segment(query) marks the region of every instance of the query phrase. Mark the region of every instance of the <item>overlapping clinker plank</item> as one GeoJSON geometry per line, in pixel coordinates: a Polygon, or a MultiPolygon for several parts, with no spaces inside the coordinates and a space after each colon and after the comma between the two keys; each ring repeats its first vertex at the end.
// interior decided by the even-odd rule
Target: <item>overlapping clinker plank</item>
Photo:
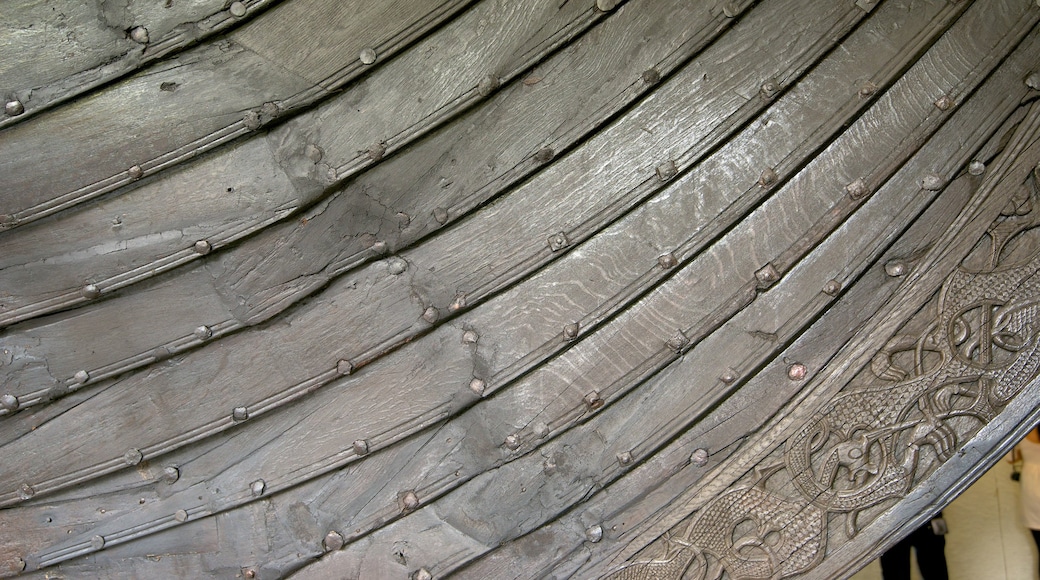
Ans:
{"type": "MultiPolygon", "coordinates": [[[[648,11],[640,3],[616,15],[566,52],[545,63],[532,76],[422,145],[332,197],[298,221],[281,225],[225,255],[208,257],[208,263],[175,279],[77,311],[11,329],[3,346],[19,353],[15,359],[45,368],[51,377],[28,388],[10,387],[23,407],[81,384],[71,376],[82,370],[94,381],[152,362],[156,353],[176,354],[204,342],[194,336],[194,329],[204,323],[216,337],[268,318],[311,293],[352,266],[382,254],[380,248],[398,248],[442,226],[440,221],[453,221],[536,170],[540,165],[529,157],[547,142],[558,150],[570,146],[653,85],[642,78],[647,68],[667,75],[718,34],[731,20],[709,6],[674,5],[671,10],[648,11]],[[124,321],[120,335],[114,336],[101,357],[75,348],[76,336],[114,314],[124,321]],[[500,150],[497,170],[487,168],[486,149],[500,150]],[[507,112],[527,108],[537,115],[537,122],[507,112]],[[652,43],[642,43],[637,30],[658,31],[652,43]],[[625,54],[627,76],[614,69],[617,55],[625,54]],[[674,23],[699,22],[696,32],[674,23]],[[588,70],[588,75],[574,76],[572,69],[588,70]],[[547,99],[558,104],[543,113],[547,99]],[[411,195],[409,190],[428,191],[430,195],[411,195]],[[690,35],[677,45],[672,36],[690,35]],[[442,186],[449,178],[455,186],[442,186]]],[[[372,97],[338,99],[280,128],[270,139],[278,150],[322,151],[323,158],[345,160],[356,154],[349,145],[363,119],[329,125],[328,118],[353,118],[352,105],[378,109],[381,94],[400,88],[400,73],[427,64],[425,43],[419,44],[416,56],[406,54],[370,78],[357,92],[372,97]]],[[[210,169],[179,176],[193,182],[220,181],[215,197],[223,197],[223,184],[236,182],[235,195],[249,201],[257,192],[241,186],[236,174],[246,183],[261,176],[267,189],[290,186],[276,171],[266,174],[249,161],[265,157],[266,145],[251,142],[232,151],[210,169]]],[[[7,269],[26,289],[40,289],[29,280],[50,279],[52,285],[75,285],[80,268],[97,269],[100,257],[94,255],[75,268],[62,267],[63,258],[39,259],[33,267],[7,269]]],[[[129,212],[104,206],[69,218],[68,227],[40,229],[44,237],[24,236],[21,248],[44,248],[44,255],[53,255],[53,236],[89,246],[76,236],[83,222],[97,223],[129,212]]],[[[193,226],[189,233],[173,232],[169,241],[146,235],[152,222],[126,219],[117,226],[137,233],[130,240],[146,238],[180,248],[206,233],[193,226]]],[[[132,197],[130,208],[158,204],[183,184],[171,179],[114,201],[117,205],[132,197]]],[[[514,78],[546,50],[543,41],[489,69],[509,69],[514,78]]],[[[475,10],[448,29],[462,35],[484,16],[475,10]]],[[[159,264],[145,260],[125,283],[157,273],[159,264]]],[[[202,251],[216,253],[224,241],[208,237],[202,251]]],[[[124,267],[127,249],[106,256],[118,267],[124,267]]],[[[182,250],[181,261],[200,257],[196,246],[182,250]]],[[[228,216],[214,213],[215,223],[228,227],[228,216]]],[[[106,243],[114,250],[128,245],[116,238],[106,243]]],[[[72,288],[71,300],[85,302],[78,288],[72,288]]],[[[395,149],[406,141],[397,140],[387,146],[395,149]]],[[[182,218],[192,223],[195,209],[182,218]]]]}
{"type": "MultiPolygon", "coordinates": [[[[234,475],[240,475],[244,471],[241,469],[236,469],[226,477],[222,477],[219,481],[213,482],[209,482],[214,488],[221,489],[221,488],[225,489],[229,488],[234,489],[235,481],[243,481],[242,477],[235,478],[234,475]]],[[[379,379],[379,369],[384,368],[394,368],[401,366],[405,375],[410,375],[413,367],[409,366],[395,364],[388,366],[384,366],[378,363],[364,372],[375,375],[375,379],[379,379]]],[[[184,510],[198,516],[205,515],[213,506],[208,506],[203,509],[196,509],[196,506],[189,506],[190,509],[184,510]]],[[[330,409],[338,409],[344,406],[341,404],[323,404],[317,407],[309,407],[312,409],[317,409],[322,407],[330,409]]],[[[283,485],[280,481],[271,486],[271,491],[277,491],[278,489],[282,489],[283,485]]],[[[432,486],[432,488],[428,487],[423,489],[423,494],[425,498],[426,491],[436,491],[436,486],[432,486]]],[[[511,404],[505,404],[506,408],[515,410],[518,406],[511,404]]],[[[284,438],[288,441],[293,441],[298,439],[294,437],[288,436],[284,438]]],[[[184,493],[181,499],[186,499],[190,497],[190,493],[184,493]]],[[[310,433],[315,431],[314,426],[306,428],[310,433]]],[[[375,447],[379,444],[379,439],[372,439],[376,444],[372,446],[375,447]]],[[[428,384],[436,384],[437,380],[430,380],[428,384]]],[[[465,340],[465,334],[461,333],[461,329],[458,329],[460,334],[463,334],[462,340],[465,340]]],[[[349,437],[344,438],[340,436],[339,440],[349,440],[349,437]]],[[[390,383],[399,384],[391,378],[390,383]]],[[[425,385],[427,381],[423,378],[420,379],[425,385]]],[[[314,442],[311,440],[307,446],[311,446],[314,442]]],[[[383,514],[374,514],[375,518],[383,514]]],[[[498,424],[498,421],[492,421],[493,424],[498,424]]],[[[305,452],[306,450],[302,449],[297,452],[305,452]]],[[[364,396],[361,392],[356,396],[364,396]]],[[[155,512],[160,510],[163,508],[156,508],[155,512]]],[[[309,413],[303,413],[305,416],[311,414],[309,413]]],[[[280,434],[282,430],[275,430],[280,434]]],[[[575,257],[575,259],[580,259],[580,257],[575,257]]],[[[424,356],[429,353],[423,353],[424,356]]],[[[422,358],[421,356],[419,362],[421,362],[422,358]]],[[[336,423],[336,421],[332,421],[331,423],[336,423]]],[[[358,377],[359,381],[362,377],[358,377]]],[[[309,403],[303,403],[306,404],[309,406],[309,403]]],[[[504,425],[508,426],[507,424],[503,423],[504,425]]],[[[305,428],[301,426],[301,429],[305,428]]],[[[347,452],[349,455],[349,450],[347,452]]]]}
{"type": "MultiPolygon", "coordinates": [[[[492,220],[500,228],[516,228],[521,224],[507,225],[516,213],[545,209],[548,197],[558,204],[581,205],[580,211],[546,216],[549,221],[579,221],[582,213],[595,216],[614,200],[601,196],[585,206],[581,199],[609,182],[612,188],[622,186],[625,174],[640,184],[648,181],[635,163],[618,169],[620,174],[581,180],[567,164],[582,165],[582,158],[576,154],[525,185],[521,192],[481,213],[488,217],[462,223],[444,243],[445,252],[432,252],[434,259],[422,267],[412,254],[404,254],[405,270],[396,270],[393,261],[379,262],[330,287],[319,301],[312,302],[282,323],[215,342],[208,348],[149,373],[129,376],[62,416],[8,444],[11,451],[26,444],[43,450],[42,437],[58,436],[80,413],[101,424],[78,441],[92,449],[89,455],[66,456],[64,466],[36,463],[33,476],[25,472],[3,474],[4,479],[31,477],[34,493],[40,494],[75,485],[123,467],[123,446],[129,442],[152,458],[235,425],[226,410],[242,405],[273,409],[324,385],[337,376],[337,359],[349,361],[344,368],[361,367],[430,326],[428,310],[446,307],[462,299],[453,292],[438,296],[423,286],[435,279],[446,285],[458,277],[463,287],[472,283],[457,272],[473,267],[456,263],[450,254],[458,245],[452,237],[469,235],[477,239],[492,220]],[[162,404],[167,421],[161,426],[138,424],[133,412],[107,413],[103,409],[151,398],[137,390],[155,388],[162,383],[165,400],[162,404]],[[290,338],[294,328],[308,328],[309,339],[290,338]],[[577,188],[558,179],[568,173],[582,184],[577,188]],[[122,433],[118,442],[104,435],[105,431],[122,433]],[[222,389],[208,388],[212,384],[222,384],[222,389]]],[[[681,119],[700,120],[704,109],[692,110],[684,87],[677,81],[670,84],[671,110],[656,113],[662,121],[701,149],[704,134],[711,135],[712,127],[696,127],[691,133],[682,129],[681,119]]],[[[619,132],[634,136],[629,149],[637,154],[657,153],[644,139],[663,139],[662,135],[645,136],[642,127],[648,120],[650,104],[592,141],[592,151],[611,150],[619,132]]],[[[701,93],[706,105],[718,99],[730,106],[731,115],[748,114],[769,104],[753,94],[751,111],[743,111],[743,100],[733,101],[731,86],[741,86],[743,75],[737,70],[728,82],[701,93]]],[[[544,247],[545,234],[526,234],[526,248],[538,261],[548,262],[555,253],[544,247]]],[[[749,57],[748,67],[784,67],[802,53],[791,51],[778,52],[777,63],[749,57]]],[[[488,264],[512,264],[508,251],[496,255],[490,246],[481,252],[488,264]]],[[[10,490],[0,501],[17,502],[20,483],[10,482],[10,490]]],[[[813,36],[786,36],[809,50],[814,48],[813,36]]],[[[833,29],[822,13],[815,23],[821,33],[833,29]]],[[[558,226],[532,222],[525,227],[555,231],[558,226]]],[[[495,280],[497,266],[479,269],[490,280],[495,280]]],[[[688,143],[682,141],[666,145],[680,151],[691,148],[688,143]]],[[[839,21],[850,13],[841,8],[829,16],[839,21]]],[[[504,236],[495,245],[513,245],[516,237],[504,236]]],[[[744,44],[735,49],[751,56],[755,47],[744,44]]],[[[613,211],[621,215],[628,207],[615,205],[613,211]]],[[[515,277],[520,271],[513,267],[507,274],[515,277]]],[[[759,35],[761,42],[778,42],[759,35]]],[[[426,243],[415,251],[429,251],[426,243]]],[[[657,188],[655,175],[649,186],[657,188]]],[[[475,293],[472,301],[485,297],[475,293]]]]}
{"type": "Polygon", "coordinates": [[[246,0],[229,3],[225,0],[202,0],[189,3],[129,3],[119,7],[73,2],[54,3],[36,0],[5,5],[3,28],[0,33],[5,49],[0,58],[0,95],[4,100],[4,109],[0,114],[0,129],[25,120],[40,112],[131,72],[149,63],[171,55],[213,35],[241,24],[274,4],[278,0],[246,0]]]}

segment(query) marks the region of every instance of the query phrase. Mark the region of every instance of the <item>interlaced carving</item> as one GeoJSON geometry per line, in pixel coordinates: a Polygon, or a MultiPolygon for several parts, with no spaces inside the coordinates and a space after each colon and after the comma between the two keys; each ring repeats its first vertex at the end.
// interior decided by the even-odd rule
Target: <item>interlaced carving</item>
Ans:
{"type": "Polygon", "coordinates": [[[802,573],[816,566],[825,554],[829,521],[843,521],[846,536],[856,536],[864,510],[903,495],[957,451],[962,443],[997,415],[1029,380],[1040,374],[1040,251],[1031,249],[1032,256],[1023,262],[1008,264],[1013,239],[1040,225],[1040,166],[987,231],[988,247],[982,248],[984,268],[976,272],[963,267],[953,272],[944,283],[923,331],[897,334],[874,356],[870,366],[872,377],[866,385],[848,386],[785,442],[781,455],[775,454],[749,477],[713,499],[695,515],[644,550],[642,559],[631,561],[608,577],[613,579],[690,578],[778,579],[802,573]]]}

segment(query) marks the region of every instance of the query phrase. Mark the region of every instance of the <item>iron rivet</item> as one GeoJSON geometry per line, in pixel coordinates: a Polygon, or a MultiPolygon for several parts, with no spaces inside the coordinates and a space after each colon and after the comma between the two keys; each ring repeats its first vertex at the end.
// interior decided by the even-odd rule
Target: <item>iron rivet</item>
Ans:
{"type": "Polygon", "coordinates": [[[954,106],[954,101],[948,96],[944,95],[934,102],[935,106],[942,111],[946,111],[950,109],[954,106]]]}
{"type": "Polygon", "coordinates": [[[358,456],[362,456],[366,455],[370,452],[370,448],[369,443],[366,439],[360,439],[354,441],[352,445],[354,451],[358,456]]]}
{"type": "Polygon", "coordinates": [[[677,330],[675,334],[666,342],[666,346],[677,353],[681,353],[682,351],[690,342],[688,338],[681,330],[677,330]]]}
{"type": "Polygon", "coordinates": [[[453,301],[449,306],[449,310],[454,312],[466,307],[467,304],[466,295],[465,293],[458,293],[455,297],[453,301]]]}
{"type": "Polygon", "coordinates": [[[383,158],[387,150],[386,143],[381,141],[370,146],[367,151],[367,154],[370,160],[374,161],[378,161],[383,158]]]}
{"type": "Polygon", "coordinates": [[[12,100],[5,103],[5,113],[10,116],[16,116],[20,115],[24,113],[24,106],[22,102],[18,100],[12,100]]]}
{"type": "Polygon", "coordinates": [[[180,509],[175,512],[174,517],[177,522],[184,522],[188,519],[188,515],[185,509],[180,509]]]}
{"type": "Polygon", "coordinates": [[[471,330],[467,330],[463,332],[462,338],[462,342],[466,344],[473,344],[477,343],[479,339],[479,335],[475,331],[471,330]]]}
{"type": "Polygon", "coordinates": [[[77,383],[82,384],[87,383],[90,379],[89,373],[85,370],[80,370],[74,374],[73,378],[77,383]]]}
{"type": "Polygon", "coordinates": [[[389,273],[393,275],[399,275],[403,273],[407,270],[407,263],[404,259],[397,256],[393,256],[387,260],[387,265],[389,273]]]}
{"type": "Polygon", "coordinates": [[[726,384],[731,384],[735,382],[738,377],[736,372],[732,369],[728,369],[724,371],[720,378],[721,381],[726,384]]]}
{"type": "Polygon", "coordinates": [[[734,18],[740,14],[741,10],[738,2],[734,0],[726,3],[723,8],[724,15],[728,18],[734,18]]]}
{"type": "Polygon", "coordinates": [[[591,526],[586,529],[586,537],[588,541],[593,543],[597,543],[602,540],[603,536],[603,529],[601,525],[597,524],[592,526],[591,526]]]}
{"type": "Polygon", "coordinates": [[[780,276],[774,265],[770,262],[754,273],[759,285],[760,290],[770,287],[779,280],[780,276]]]}
{"type": "Polygon", "coordinates": [[[542,163],[546,163],[550,161],[554,158],[555,154],[554,150],[552,148],[547,146],[540,149],[534,153],[533,157],[537,162],[542,163]]]}
{"type": "Polygon", "coordinates": [[[837,295],[842,289],[842,284],[838,281],[833,279],[825,283],[823,287],[822,291],[826,294],[833,296],[837,295]]]}
{"type": "Polygon", "coordinates": [[[621,466],[626,466],[630,464],[633,459],[632,455],[629,451],[625,451],[616,455],[618,461],[621,466]]]}
{"type": "Polygon", "coordinates": [[[386,253],[387,249],[387,245],[385,241],[380,240],[373,243],[370,248],[373,252],[379,255],[386,253]]]}
{"type": "Polygon", "coordinates": [[[665,269],[669,269],[674,267],[678,264],[677,259],[674,253],[669,252],[658,257],[658,263],[661,267],[665,269]]]}
{"type": "Polygon", "coordinates": [[[982,175],[985,171],[986,167],[984,163],[978,160],[974,160],[969,164],[968,169],[969,174],[976,176],[982,175]]]}
{"type": "Polygon", "coordinates": [[[790,365],[787,372],[789,379],[797,381],[801,381],[806,377],[807,373],[807,369],[805,365],[800,363],[795,363],[790,365]]]}
{"type": "MultiPolygon", "coordinates": [[[[1028,75],[1024,81],[1027,87],[1034,90],[1040,90],[1040,73],[1036,72],[1032,72],[1032,73],[1028,75]]],[[[1040,2],[1040,0],[1037,1],[1040,2]]]]}
{"type": "Polygon", "coordinates": [[[138,465],[143,459],[143,453],[139,449],[135,448],[130,448],[124,453],[123,458],[124,461],[127,465],[132,466],[138,465]]]}
{"type": "Polygon", "coordinates": [[[930,191],[939,191],[944,187],[945,181],[942,176],[935,173],[927,173],[919,182],[920,188],[930,191]]]}
{"type": "Polygon", "coordinates": [[[431,324],[435,323],[439,318],[439,312],[436,307],[430,306],[425,309],[423,313],[422,318],[427,322],[431,324]]]}
{"type": "Polygon", "coordinates": [[[89,299],[93,299],[97,298],[101,294],[100,290],[97,285],[93,284],[88,284],[81,289],[81,295],[85,298],[89,299]]]}
{"type": "Polygon", "coordinates": [[[521,445],[521,439],[515,434],[511,434],[505,438],[504,444],[508,449],[513,450],[517,450],[521,445]]]}
{"type": "Polygon", "coordinates": [[[14,571],[19,572],[24,571],[26,567],[26,563],[24,559],[20,557],[18,557],[15,562],[14,571]]]}
{"type": "Polygon", "coordinates": [[[95,535],[90,539],[90,543],[91,547],[95,550],[101,550],[105,545],[105,538],[100,535],[95,535]]]}
{"type": "Polygon", "coordinates": [[[397,216],[400,229],[404,229],[408,227],[411,221],[411,217],[406,213],[402,212],[399,212],[395,215],[397,216]]]}
{"type": "Polygon", "coordinates": [[[262,479],[260,479],[255,481],[250,484],[250,491],[253,497],[257,497],[261,496],[264,492],[266,488],[266,482],[262,479]]]}
{"type": "Polygon", "coordinates": [[[548,435],[550,430],[548,425],[544,422],[539,422],[534,426],[533,431],[536,437],[540,438],[544,438],[548,435]]]}
{"type": "Polygon", "coordinates": [[[401,503],[403,510],[408,511],[416,509],[419,505],[419,500],[414,491],[410,490],[405,492],[401,496],[401,503]]]}
{"type": "Polygon", "coordinates": [[[314,164],[319,163],[323,159],[324,155],[324,151],[320,146],[313,144],[308,144],[305,150],[305,154],[314,164]]]}
{"type": "Polygon", "coordinates": [[[260,116],[258,112],[250,110],[244,113],[242,121],[245,127],[250,130],[255,130],[259,128],[261,124],[260,116]]]}
{"type": "Polygon", "coordinates": [[[138,180],[142,177],[144,173],[142,167],[139,165],[134,165],[129,168],[127,172],[129,177],[134,180],[138,180]]]}
{"type": "Polygon", "coordinates": [[[775,170],[771,168],[767,168],[767,169],[763,171],[758,181],[759,186],[768,187],[776,183],[778,179],[778,175],[775,170]]]}
{"type": "Polygon", "coordinates": [[[236,18],[240,18],[246,15],[247,9],[243,2],[239,1],[234,1],[236,2],[232,2],[229,8],[229,13],[236,18]]]}
{"type": "Polygon", "coordinates": [[[19,488],[19,497],[23,500],[27,500],[31,498],[35,495],[35,490],[31,485],[27,483],[23,483],[19,488]]]}
{"type": "Polygon", "coordinates": [[[440,207],[434,209],[433,214],[434,217],[437,222],[443,225],[448,221],[449,215],[447,209],[440,207]]]}
{"type": "Polygon", "coordinates": [[[201,255],[205,255],[209,253],[212,249],[211,245],[208,241],[204,240],[199,240],[194,244],[193,248],[196,253],[201,255]]]}
{"type": "Polygon", "coordinates": [[[482,96],[486,97],[488,96],[500,87],[500,79],[495,74],[487,74],[478,82],[478,93],[482,96]]]}
{"type": "Polygon", "coordinates": [[[141,26],[138,26],[131,29],[129,33],[130,39],[137,43],[142,44],[147,44],[149,41],[149,37],[147,29],[141,26]]]}
{"type": "Polygon", "coordinates": [[[659,180],[663,182],[672,179],[677,173],[677,167],[674,161],[670,160],[657,166],[655,170],[659,180]]]}
{"type": "Polygon", "coordinates": [[[366,65],[370,65],[376,62],[377,56],[376,51],[370,47],[362,49],[359,55],[359,58],[362,64],[366,65]]]}
{"type": "Polygon", "coordinates": [[[203,325],[196,328],[193,332],[194,336],[199,340],[206,340],[212,337],[213,335],[211,328],[205,325],[203,325]]]}
{"type": "Polygon", "coordinates": [[[699,448],[694,450],[690,457],[690,463],[698,467],[702,467],[707,464],[709,459],[709,455],[707,449],[699,448]]]}
{"type": "Polygon", "coordinates": [[[420,568],[411,575],[412,580],[433,580],[433,574],[425,568],[420,568]]]}
{"type": "Polygon", "coordinates": [[[341,549],[344,544],[344,539],[342,535],[333,530],[328,532],[324,538],[323,542],[324,548],[328,551],[335,551],[341,549]]]}
{"type": "Polygon", "coordinates": [[[550,249],[554,252],[558,251],[568,246],[570,242],[568,238],[564,232],[560,232],[549,237],[547,241],[550,249]]]}
{"type": "Polygon", "coordinates": [[[901,260],[892,260],[887,262],[884,267],[887,274],[892,277],[901,277],[907,273],[907,264],[901,260]]]}
{"type": "Polygon", "coordinates": [[[351,361],[343,359],[338,361],[336,369],[339,374],[345,376],[350,375],[354,371],[354,367],[351,361]]]}
{"type": "Polygon", "coordinates": [[[469,388],[475,393],[480,396],[484,396],[485,391],[486,387],[486,382],[479,378],[473,378],[469,384],[469,388]]]}
{"type": "Polygon", "coordinates": [[[846,191],[851,198],[855,200],[858,200],[863,198],[870,194],[870,190],[865,181],[861,178],[859,178],[845,186],[846,191]]]}
{"type": "Polygon", "coordinates": [[[16,411],[19,407],[20,403],[17,397],[11,394],[5,394],[0,397],[0,407],[7,410],[11,412],[16,411]]]}
{"type": "Polygon", "coordinates": [[[618,4],[618,0],[596,0],[596,8],[602,12],[608,12],[614,10],[618,4]]]}
{"type": "Polygon", "coordinates": [[[600,396],[598,391],[594,390],[585,395],[583,400],[589,410],[595,410],[603,406],[604,402],[600,396]]]}
{"type": "Polygon", "coordinates": [[[771,99],[779,92],[780,88],[778,82],[774,79],[769,79],[760,86],[760,95],[765,99],[771,99]]]}
{"type": "Polygon", "coordinates": [[[661,75],[659,71],[655,68],[650,68],[642,73],[641,77],[644,83],[651,85],[657,84],[661,79],[661,75]]]}
{"type": "Polygon", "coordinates": [[[174,466],[166,466],[163,470],[163,477],[164,481],[168,484],[173,484],[178,480],[180,476],[180,472],[178,467],[174,466]]]}
{"type": "Polygon", "coordinates": [[[866,98],[872,96],[877,90],[877,86],[873,82],[867,81],[859,89],[858,93],[861,98],[866,98]]]}
{"type": "Polygon", "coordinates": [[[273,119],[278,117],[282,112],[281,108],[277,103],[273,102],[266,102],[260,107],[260,112],[261,116],[269,119],[273,119]]]}
{"type": "Polygon", "coordinates": [[[580,328],[578,323],[574,322],[564,326],[563,331],[564,338],[567,340],[572,340],[576,338],[578,334],[580,328]]]}
{"type": "Polygon", "coordinates": [[[256,574],[256,570],[249,568],[245,569],[243,573],[245,577],[250,578],[255,578],[256,574]]]}
{"type": "Polygon", "coordinates": [[[249,417],[248,409],[244,406],[234,407],[232,415],[233,421],[238,422],[246,421],[249,417]]]}

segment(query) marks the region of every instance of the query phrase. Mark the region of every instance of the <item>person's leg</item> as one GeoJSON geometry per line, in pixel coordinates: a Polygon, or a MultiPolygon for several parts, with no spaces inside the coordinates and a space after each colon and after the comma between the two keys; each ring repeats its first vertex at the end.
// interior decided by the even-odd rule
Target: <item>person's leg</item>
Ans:
{"type": "Polygon", "coordinates": [[[944,552],[945,542],[945,537],[934,533],[929,524],[913,532],[910,537],[914,546],[921,575],[924,580],[948,580],[948,570],[944,552]]]}
{"type": "Polygon", "coordinates": [[[882,555],[879,560],[881,567],[883,580],[910,580],[910,557],[911,541],[909,537],[901,540],[882,555]]]}
{"type": "Polygon", "coordinates": [[[1031,529],[1030,532],[1031,531],[1034,541],[1036,544],[1038,548],[1038,552],[1040,552],[1040,530],[1031,529]]]}

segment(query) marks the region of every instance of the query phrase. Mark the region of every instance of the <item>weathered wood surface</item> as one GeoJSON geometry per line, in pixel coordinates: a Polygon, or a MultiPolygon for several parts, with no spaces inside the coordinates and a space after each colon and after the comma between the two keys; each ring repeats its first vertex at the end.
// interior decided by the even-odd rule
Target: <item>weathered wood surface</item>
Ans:
{"type": "MultiPolygon", "coordinates": [[[[317,87],[341,82],[344,90],[308,111],[287,107],[277,124],[103,198],[0,234],[8,266],[0,271],[0,291],[21,288],[0,338],[0,527],[2,571],[102,576],[499,577],[834,577],[847,574],[945,495],[932,485],[962,486],[1031,416],[1036,370],[1032,228],[1040,221],[1040,111],[1037,107],[1040,8],[1026,1],[940,3],[763,1],[717,4],[643,1],[548,4],[539,13],[485,0],[436,25],[362,79],[337,76],[346,57],[330,46],[303,55],[269,39],[270,14],[302,26],[309,14],[348,10],[341,4],[290,0],[226,36],[260,59],[317,87]],[[838,452],[865,437],[916,467],[908,474],[879,459],[887,491],[867,493],[874,480],[806,479],[822,466],[814,448],[802,454],[799,439],[869,393],[927,393],[904,410],[883,405],[858,428],[828,431],[838,452]],[[135,276],[83,297],[84,271],[135,276]],[[917,440],[868,431],[902,412],[917,440]],[[766,558],[732,547],[740,535],[766,558]],[[754,503],[775,506],[741,524],[754,503]],[[919,336],[917,366],[904,336],[919,336]],[[164,210],[187,189],[193,203],[164,210]],[[973,299],[994,307],[981,319],[973,299]],[[63,292],[77,297],[38,308],[63,292]]],[[[0,133],[0,142],[22,143],[22,130],[123,90],[120,82],[0,133]]],[[[386,29],[407,29],[414,16],[386,17],[386,29]]]]}

